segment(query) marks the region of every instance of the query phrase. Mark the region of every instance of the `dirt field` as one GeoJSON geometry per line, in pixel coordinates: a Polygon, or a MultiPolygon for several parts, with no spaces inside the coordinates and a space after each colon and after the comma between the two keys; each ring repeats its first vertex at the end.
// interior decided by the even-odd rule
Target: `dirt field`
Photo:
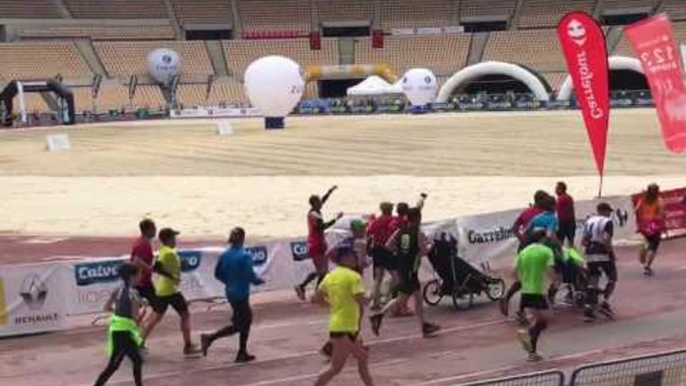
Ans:
{"type": "MultiPolygon", "coordinates": [[[[421,190],[432,194],[424,215],[431,221],[465,214],[522,207],[529,202],[532,191],[538,188],[552,189],[558,179],[567,179],[572,194],[579,200],[597,195],[598,180],[579,112],[544,112],[533,113],[409,115],[397,116],[288,118],[286,131],[265,132],[259,119],[233,120],[235,135],[222,137],[216,135],[211,121],[164,121],[101,125],[60,130],[69,133],[72,149],[58,154],[45,152],[45,135],[57,130],[0,131],[0,210],[9,214],[0,225],[0,230],[38,234],[131,235],[139,218],[150,215],[163,224],[172,224],[191,236],[223,235],[229,227],[239,222],[253,235],[264,237],[302,235],[307,196],[336,184],[341,187],[326,209],[330,212],[374,212],[380,200],[414,201],[421,190]]],[[[611,121],[605,194],[626,194],[640,191],[648,182],[657,181],[666,188],[686,186],[686,157],[673,156],[664,149],[655,112],[648,110],[615,111],[611,121]]]]}

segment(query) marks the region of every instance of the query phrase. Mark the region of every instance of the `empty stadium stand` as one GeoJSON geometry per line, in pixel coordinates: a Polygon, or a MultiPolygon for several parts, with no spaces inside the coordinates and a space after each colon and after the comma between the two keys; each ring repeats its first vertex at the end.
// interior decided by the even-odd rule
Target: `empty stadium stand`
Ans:
{"type": "Polygon", "coordinates": [[[371,21],[374,17],[374,3],[367,0],[343,0],[339,1],[321,1],[317,2],[317,6],[319,22],[324,23],[329,22],[352,21],[371,21]]]}
{"type": "Polygon", "coordinates": [[[515,10],[516,4],[516,0],[491,0],[487,1],[479,0],[462,0],[460,7],[460,18],[469,17],[498,16],[511,16],[515,10]]]}
{"type": "Polygon", "coordinates": [[[261,57],[269,55],[280,55],[288,57],[296,61],[302,66],[319,64],[324,65],[335,65],[339,64],[338,39],[324,38],[322,41],[322,49],[316,51],[310,50],[308,39],[270,40],[238,40],[224,41],[223,44],[226,61],[229,67],[230,73],[240,79],[242,79],[245,70],[250,63],[261,57]]]}
{"type": "Polygon", "coordinates": [[[73,18],[100,19],[144,19],[169,18],[163,0],[63,0],[73,18]]]}
{"type": "Polygon", "coordinates": [[[605,10],[625,9],[638,8],[653,8],[655,4],[656,0],[605,0],[604,7],[605,10]]]}
{"type": "Polygon", "coordinates": [[[146,41],[144,42],[94,42],[94,47],[107,71],[111,76],[126,76],[147,74],[147,54],[157,48],[168,48],[174,50],[180,55],[182,63],[182,80],[185,75],[196,75],[205,76],[214,73],[204,42],[196,41],[146,41]]]}
{"type": "Polygon", "coordinates": [[[44,42],[4,43],[0,45],[0,73],[7,79],[43,79],[60,75],[66,78],[90,77],[92,73],[73,42],[50,41],[44,42]]]}
{"type": "Polygon", "coordinates": [[[19,34],[21,38],[30,39],[80,38],[88,38],[92,40],[162,40],[175,38],[174,31],[171,25],[159,25],[147,26],[141,23],[141,25],[121,26],[114,27],[106,26],[77,26],[71,27],[61,26],[57,27],[33,28],[29,28],[22,30],[19,34]]]}
{"type": "Polygon", "coordinates": [[[439,76],[452,74],[465,66],[469,48],[471,34],[454,34],[450,35],[414,36],[391,36],[386,38],[384,49],[372,49],[369,38],[358,38],[355,47],[356,62],[362,64],[388,64],[399,77],[407,70],[414,67],[428,67],[439,76]]]}
{"type": "Polygon", "coordinates": [[[553,2],[549,0],[525,0],[523,9],[519,21],[520,28],[546,28],[555,27],[562,16],[571,11],[577,10],[592,13],[596,4],[596,0],[576,0],[573,2],[561,2],[557,1],[553,2]]]}
{"type": "Polygon", "coordinates": [[[174,0],[172,3],[174,8],[175,14],[181,25],[194,24],[232,24],[233,17],[230,1],[202,0],[174,0]]]}
{"type": "Polygon", "coordinates": [[[294,30],[298,31],[309,32],[311,25],[311,10],[309,1],[293,0],[251,0],[249,1],[239,1],[239,7],[243,29],[247,31],[254,30],[294,30]],[[264,11],[269,9],[269,13],[264,11]]]}
{"type": "Polygon", "coordinates": [[[440,27],[452,25],[453,11],[453,2],[446,0],[427,0],[419,2],[412,2],[401,0],[388,0],[383,3],[381,10],[381,27],[387,30],[393,28],[410,28],[433,27],[440,27]],[[418,7],[422,9],[418,13],[418,7]]]}
{"type": "Polygon", "coordinates": [[[564,59],[558,43],[555,29],[542,29],[540,30],[524,30],[492,32],[483,54],[483,60],[495,60],[522,64],[542,72],[547,72],[566,71],[564,59]]]}
{"type": "Polygon", "coordinates": [[[53,0],[34,0],[30,1],[24,0],[2,0],[0,3],[0,17],[5,18],[36,18],[41,19],[56,18],[60,18],[61,16],[57,7],[53,0]]]}
{"type": "MultiPolygon", "coordinates": [[[[634,51],[632,47],[625,34],[622,34],[622,37],[612,53],[614,55],[635,57],[634,51]]],[[[678,45],[680,41],[681,42],[686,42],[686,22],[673,22],[673,27],[675,38],[678,45]]]]}
{"type": "Polygon", "coordinates": [[[660,12],[665,12],[669,15],[672,20],[686,20],[686,7],[683,0],[664,0],[660,12]]]}

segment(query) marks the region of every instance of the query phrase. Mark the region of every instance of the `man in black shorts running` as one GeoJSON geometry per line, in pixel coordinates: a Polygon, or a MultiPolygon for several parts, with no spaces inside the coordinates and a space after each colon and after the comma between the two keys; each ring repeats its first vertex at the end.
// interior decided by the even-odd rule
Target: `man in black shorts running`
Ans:
{"type": "Polygon", "coordinates": [[[597,207],[597,215],[591,217],[586,222],[582,244],[584,245],[589,276],[584,313],[584,321],[589,322],[595,321],[595,310],[599,311],[607,317],[611,319],[614,315],[608,301],[616,286],[617,278],[616,259],[612,244],[614,228],[611,218],[613,211],[612,207],[606,203],[600,203],[597,207]],[[608,282],[602,292],[599,288],[599,282],[604,272],[608,282]],[[604,299],[598,307],[598,298],[601,291],[604,299]]]}
{"type": "Polygon", "coordinates": [[[515,268],[515,277],[521,284],[521,303],[530,321],[528,329],[519,329],[518,337],[523,347],[527,352],[529,361],[539,361],[543,358],[538,352],[538,341],[541,334],[547,327],[549,318],[549,307],[546,294],[547,282],[553,280],[555,276],[553,269],[554,263],[554,254],[552,249],[543,244],[547,237],[544,231],[538,231],[531,235],[533,243],[522,250],[518,255],[515,268]]]}

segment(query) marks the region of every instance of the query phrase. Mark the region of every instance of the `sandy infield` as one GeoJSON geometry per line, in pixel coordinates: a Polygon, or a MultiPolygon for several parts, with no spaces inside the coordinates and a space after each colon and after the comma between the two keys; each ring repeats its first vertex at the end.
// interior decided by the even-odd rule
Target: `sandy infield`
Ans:
{"type": "MultiPolygon", "coordinates": [[[[74,128],[0,132],[0,209],[4,215],[0,231],[81,235],[131,235],[140,217],[151,216],[161,225],[179,227],[185,235],[202,236],[224,235],[231,226],[244,225],[253,236],[274,237],[303,234],[307,199],[310,193],[323,193],[332,183],[341,187],[326,207],[326,212],[374,212],[380,200],[414,201],[421,190],[431,194],[424,213],[427,220],[448,218],[468,214],[526,206],[535,188],[553,189],[556,180],[565,179],[576,199],[591,198],[597,193],[598,180],[579,112],[539,112],[535,113],[497,113],[437,114],[426,116],[290,117],[286,131],[265,132],[259,119],[232,119],[235,135],[218,137],[211,121],[165,121],[101,124],[74,128]],[[57,132],[68,132],[73,149],[58,153],[45,152],[45,135],[57,132]]],[[[671,155],[664,147],[654,110],[613,110],[606,171],[605,195],[639,192],[647,183],[656,181],[666,189],[686,186],[686,156],[671,155]]]]}

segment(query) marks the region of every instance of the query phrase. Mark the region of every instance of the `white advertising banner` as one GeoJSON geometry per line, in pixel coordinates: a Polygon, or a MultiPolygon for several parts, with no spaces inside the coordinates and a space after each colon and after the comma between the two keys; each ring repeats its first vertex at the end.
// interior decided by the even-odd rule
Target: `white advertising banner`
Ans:
{"type": "Polygon", "coordinates": [[[256,108],[248,107],[250,108],[241,108],[229,107],[225,108],[217,107],[199,107],[195,108],[191,108],[179,110],[170,110],[170,118],[221,118],[244,117],[250,117],[263,116],[256,108]]]}
{"type": "MultiPolygon", "coordinates": [[[[461,257],[478,267],[485,263],[495,268],[496,266],[513,262],[516,252],[518,241],[510,229],[517,217],[523,209],[513,210],[477,215],[460,217],[457,221],[459,232],[459,252],[461,257]]],[[[580,245],[585,222],[588,218],[596,213],[596,207],[598,203],[603,202],[609,203],[614,210],[612,217],[615,227],[614,242],[631,239],[634,235],[635,225],[635,215],[630,197],[613,196],[599,199],[579,201],[575,202],[575,210],[577,218],[577,228],[575,242],[576,246],[580,245]]]]}
{"type": "Polygon", "coordinates": [[[65,302],[67,291],[64,278],[59,264],[4,266],[0,275],[0,336],[16,335],[56,330],[66,328],[67,324],[65,312],[66,308],[65,302]]]}

